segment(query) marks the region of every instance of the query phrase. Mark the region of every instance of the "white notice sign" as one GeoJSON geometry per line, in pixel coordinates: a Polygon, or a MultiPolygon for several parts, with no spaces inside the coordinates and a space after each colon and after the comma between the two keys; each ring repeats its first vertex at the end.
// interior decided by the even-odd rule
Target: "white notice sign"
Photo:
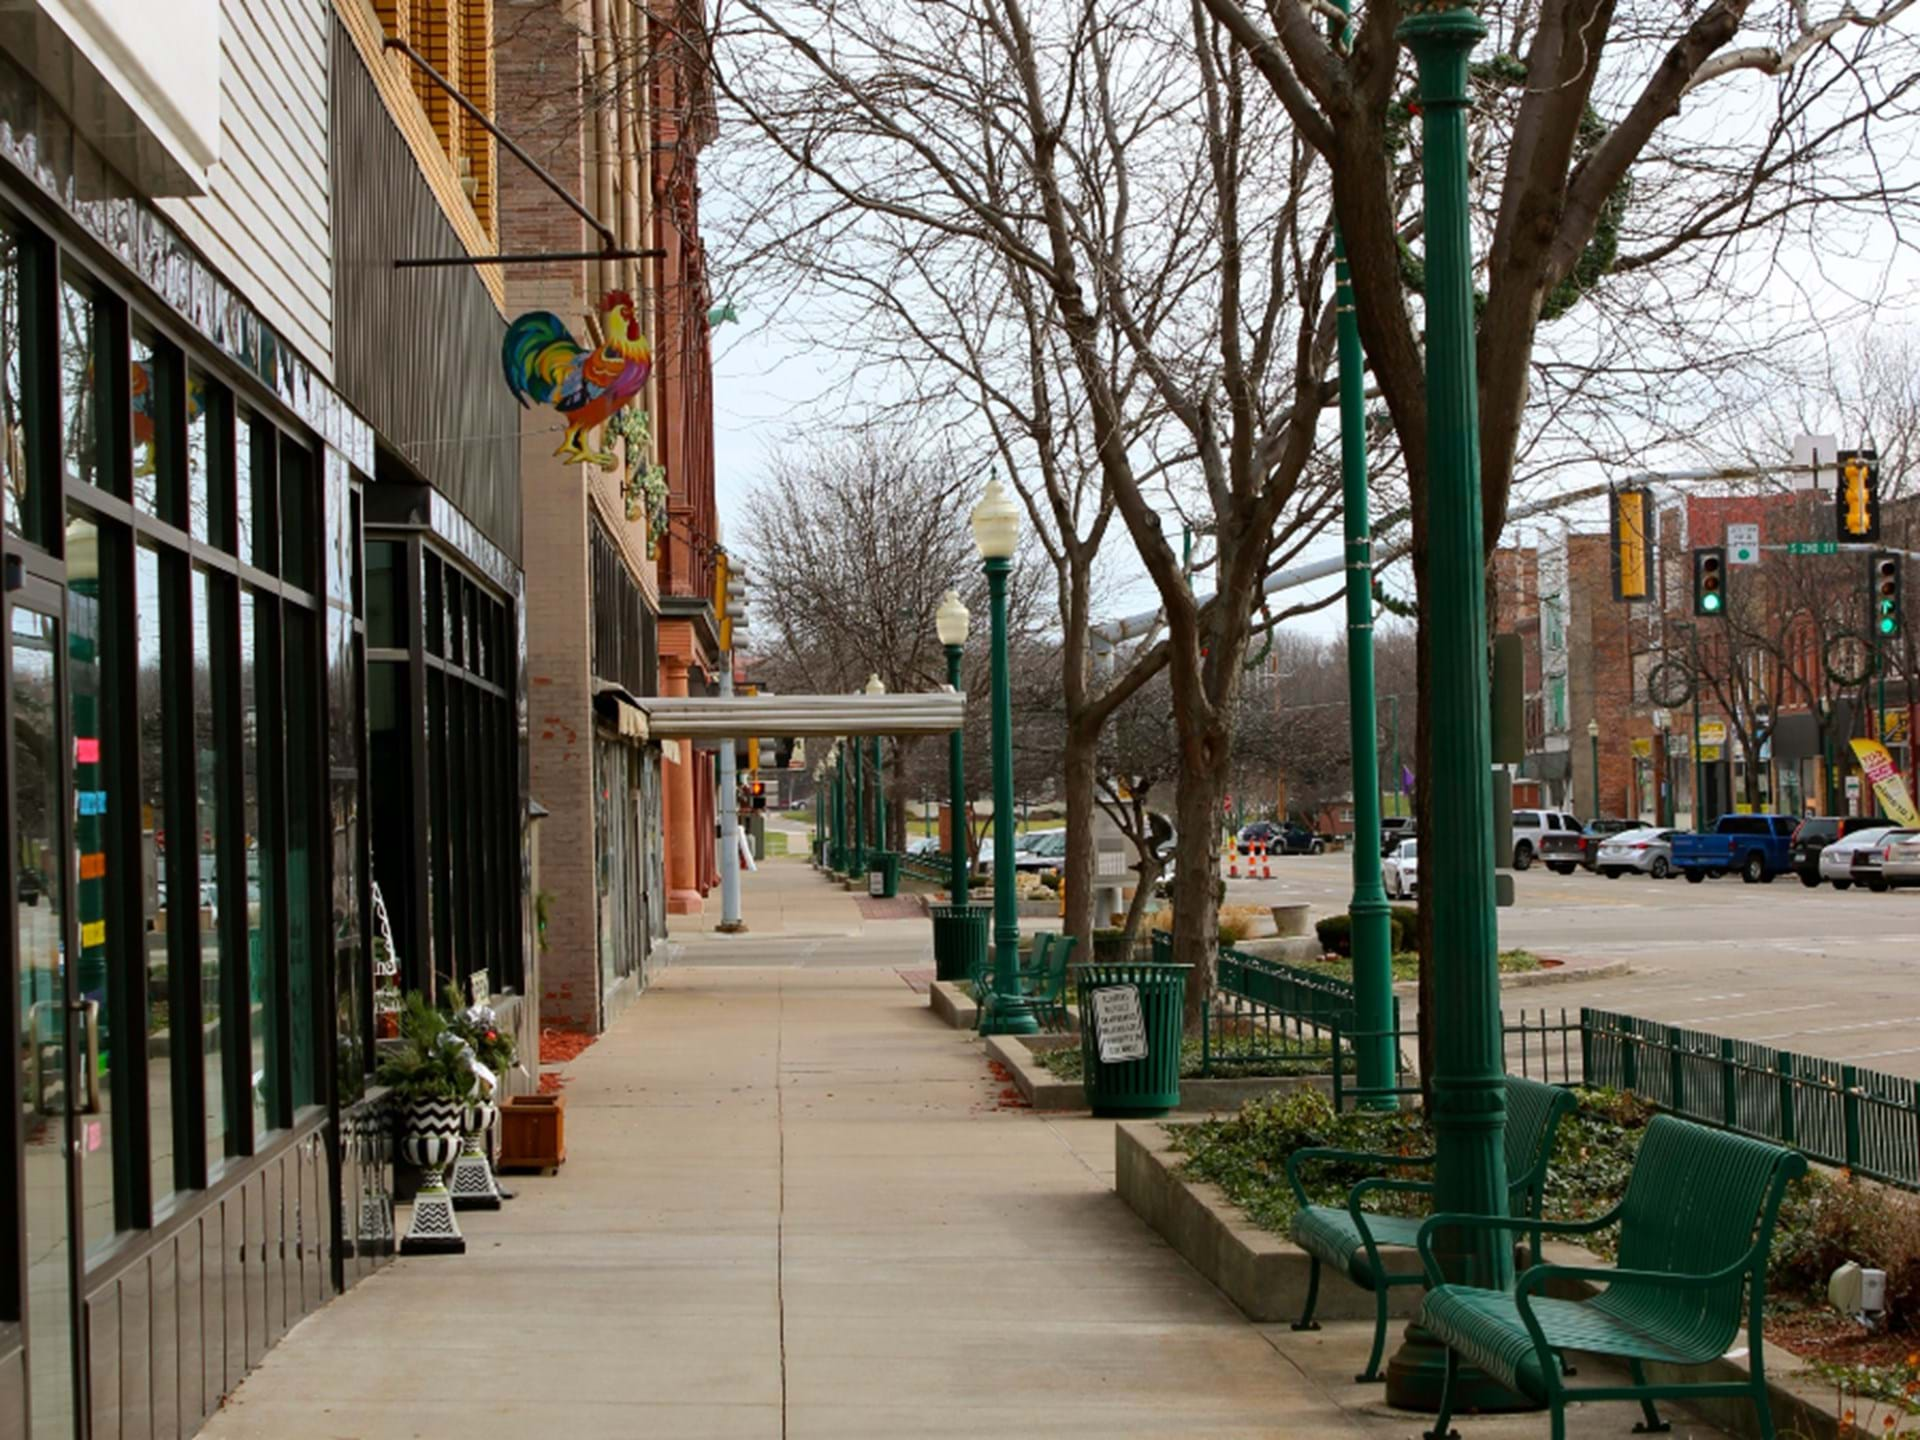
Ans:
{"type": "Polygon", "coordinates": [[[1092,992],[1093,1016],[1101,1062],[1110,1064],[1147,1058],[1149,1051],[1138,991],[1132,985],[1099,988],[1092,992]]]}
{"type": "Polygon", "coordinates": [[[885,877],[882,871],[870,871],[868,879],[868,892],[870,897],[883,898],[885,890],[885,877]]]}
{"type": "Polygon", "coordinates": [[[1756,523],[1745,524],[1731,523],[1724,528],[1729,563],[1737,565],[1752,565],[1760,562],[1760,526],[1756,523]]]}

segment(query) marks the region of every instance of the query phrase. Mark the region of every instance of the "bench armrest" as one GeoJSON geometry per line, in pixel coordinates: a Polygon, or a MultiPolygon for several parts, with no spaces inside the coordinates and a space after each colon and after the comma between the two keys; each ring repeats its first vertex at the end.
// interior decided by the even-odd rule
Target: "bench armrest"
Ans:
{"type": "Polygon", "coordinates": [[[1538,1220],[1528,1217],[1483,1216],[1459,1213],[1436,1214],[1425,1221],[1416,1235],[1416,1246],[1430,1286],[1444,1283],[1444,1277],[1433,1254],[1432,1237],[1437,1231],[1447,1229],[1482,1229],[1563,1234],[1585,1234],[1604,1229],[1618,1219],[1620,1206],[1599,1217],[1582,1221],[1560,1221],[1538,1220]]]}
{"type": "Polygon", "coordinates": [[[1703,1273],[1657,1271],[1601,1266],[1546,1264],[1533,1266],[1518,1277],[1514,1293],[1523,1310],[1528,1296],[1555,1279],[1579,1279],[1611,1284],[1622,1281],[1655,1283],[1665,1288],[1677,1290],[1711,1289],[1745,1277],[1752,1268],[1755,1256],[1750,1250],[1733,1263],[1716,1271],[1703,1273]]]}
{"type": "Polygon", "coordinates": [[[1370,1192],[1379,1191],[1431,1195],[1435,1190],[1435,1181],[1387,1177],[1368,1177],[1355,1184],[1348,1192],[1347,1208],[1376,1270],[1379,1265],[1377,1246],[1366,1216],[1361,1207],[1362,1198],[1370,1192]]]}
{"type": "Polygon", "coordinates": [[[1300,1166],[1305,1163],[1343,1163],[1372,1165],[1384,1168],[1404,1168],[1433,1165],[1435,1158],[1433,1154],[1407,1156],[1373,1152],[1352,1151],[1333,1147],[1307,1147],[1291,1153],[1286,1162],[1287,1178],[1299,1204],[1304,1207],[1310,1203],[1299,1175],[1300,1166]]]}

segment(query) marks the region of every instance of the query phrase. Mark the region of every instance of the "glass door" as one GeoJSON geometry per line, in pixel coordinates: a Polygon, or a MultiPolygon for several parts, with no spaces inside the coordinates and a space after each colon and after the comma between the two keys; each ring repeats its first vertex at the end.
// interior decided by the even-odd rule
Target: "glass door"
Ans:
{"type": "Polygon", "coordinates": [[[74,1175],[75,1026],[68,961],[72,925],[68,900],[69,764],[61,699],[61,624],[51,604],[44,609],[16,598],[8,617],[15,913],[15,972],[18,988],[18,1039],[23,1069],[21,1116],[25,1214],[24,1306],[32,1440],[69,1440],[76,1434],[77,1404],[75,1329],[74,1175]]]}

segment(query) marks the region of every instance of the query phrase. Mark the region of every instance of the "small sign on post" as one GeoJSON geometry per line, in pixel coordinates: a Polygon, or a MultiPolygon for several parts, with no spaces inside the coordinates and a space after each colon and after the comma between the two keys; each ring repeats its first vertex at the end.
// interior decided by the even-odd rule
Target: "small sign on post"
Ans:
{"type": "Polygon", "coordinates": [[[1760,527],[1758,523],[1731,523],[1726,526],[1726,542],[1729,563],[1737,565],[1753,565],[1760,562],[1760,527]]]}
{"type": "Polygon", "coordinates": [[[1100,1060],[1104,1065],[1148,1058],[1149,1050],[1138,990],[1132,986],[1110,986],[1093,990],[1091,997],[1100,1060]]]}

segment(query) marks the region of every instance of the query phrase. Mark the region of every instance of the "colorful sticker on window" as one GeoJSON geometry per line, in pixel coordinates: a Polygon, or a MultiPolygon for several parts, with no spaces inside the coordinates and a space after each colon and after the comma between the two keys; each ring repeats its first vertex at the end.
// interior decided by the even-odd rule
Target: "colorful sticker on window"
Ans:
{"type": "Polygon", "coordinates": [[[102,790],[77,791],[77,802],[78,814],[83,817],[105,815],[108,809],[107,792],[102,790]]]}
{"type": "Polygon", "coordinates": [[[106,872],[106,856],[101,851],[81,855],[79,869],[80,880],[84,881],[102,878],[106,872]]]}
{"type": "Polygon", "coordinates": [[[82,737],[74,740],[75,762],[83,765],[100,763],[101,755],[101,746],[98,738],[82,737]]]}
{"type": "Polygon", "coordinates": [[[82,949],[90,949],[105,945],[107,926],[104,920],[84,923],[81,931],[82,949]]]}

